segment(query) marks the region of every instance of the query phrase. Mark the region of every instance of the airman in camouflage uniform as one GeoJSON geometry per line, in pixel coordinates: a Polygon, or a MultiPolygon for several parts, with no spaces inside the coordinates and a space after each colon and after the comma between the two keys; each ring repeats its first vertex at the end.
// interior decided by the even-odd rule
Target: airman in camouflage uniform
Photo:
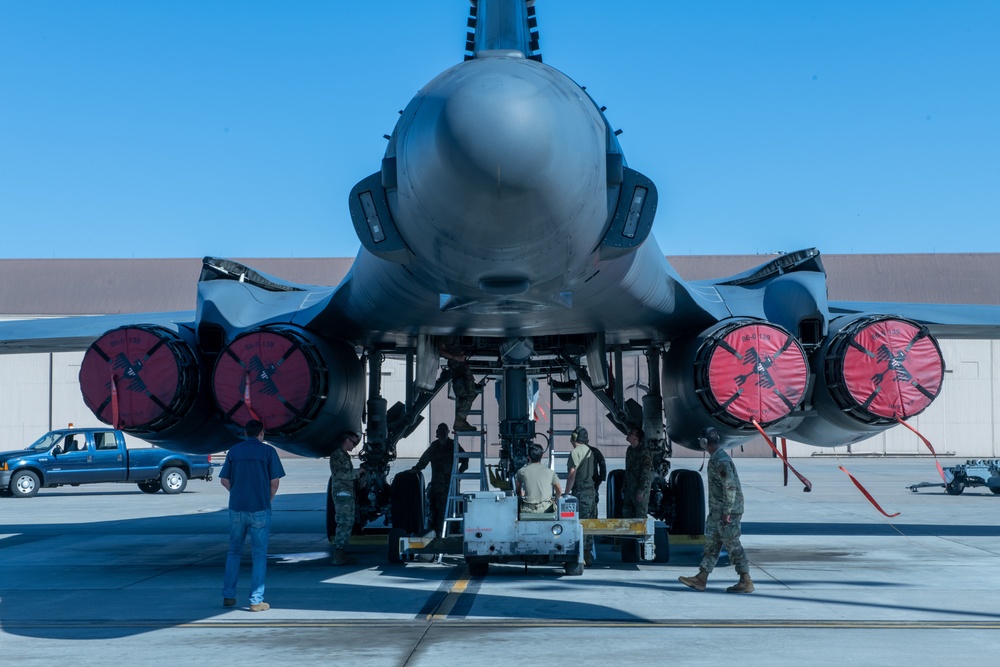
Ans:
{"type": "Polygon", "coordinates": [[[438,347],[440,355],[446,358],[451,375],[451,381],[452,389],[455,395],[455,418],[453,427],[456,432],[465,432],[478,431],[475,427],[468,423],[467,418],[477,394],[477,385],[473,374],[468,364],[466,354],[459,345],[459,338],[455,336],[448,336],[441,339],[438,347]]]}
{"type": "Polygon", "coordinates": [[[731,593],[750,593],[754,591],[754,585],[749,574],[749,563],[740,541],[742,515],[744,511],[744,501],[740,481],[731,457],[719,446],[720,438],[715,428],[707,428],[704,435],[706,451],[711,455],[708,464],[708,496],[709,512],[706,523],[705,547],[698,574],[693,577],[680,577],[679,582],[700,591],[705,589],[708,576],[714,569],[723,546],[727,549],[731,561],[740,577],[740,581],[726,590],[731,593]]]}
{"type": "Polygon", "coordinates": [[[623,491],[623,510],[622,514],[624,518],[644,518],[648,515],[649,497],[652,480],[652,454],[645,446],[643,429],[635,428],[630,433],[627,438],[629,445],[626,451],[623,491]]]}
{"type": "MultiPolygon", "coordinates": [[[[575,446],[570,455],[567,465],[568,474],[566,488],[566,495],[571,493],[576,496],[579,502],[579,515],[581,519],[592,519],[597,518],[596,488],[593,479],[595,461],[589,446],[589,435],[586,429],[578,426],[571,435],[571,443],[575,446]]],[[[594,564],[594,539],[592,535],[586,535],[584,544],[585,565],[590,566],[594,564]]]]}
{"type": "Polygon", "coordinates": [[[354,489],[355,485],[355,472],[350,454],[360,441],[360,434],[353,432],[346,432],[340,436],[338,446],[330,456],[331,484],[331,493],[333,498],[337,528],[333,542],[334,550],[333,565],[344,565],[350,562],[345,553],[352,532],[356,517],[354,489]]]}
{"type": "MultiPolygon", "coordinates": [[[[450,430],[447,424],[441,422],[436,429],[437,439],[431,443],[422,455],[416,465],[411,468],[411,472],[420,472],[430,463],[432,477],[428,488],[431,516],[431,526],[439,536],[443,535],[444,523],[446,515],[451,476],[454,461],[455,445],[454,441],[448,437],[450,430]]],[[[458,468],[459,473],[465,472],[469,465],[468,459],[461,459],[458,468]]],[[[465,452],[464,448],[459,445],[459,452],[465,452]]]]}

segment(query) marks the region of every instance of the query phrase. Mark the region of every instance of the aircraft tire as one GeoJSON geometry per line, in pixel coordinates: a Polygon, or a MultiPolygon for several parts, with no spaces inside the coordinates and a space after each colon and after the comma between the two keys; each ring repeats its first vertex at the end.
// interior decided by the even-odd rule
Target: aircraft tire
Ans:
{"type": "Polygon", "coordinates": [[[9,487],[13,496],[21,498],[28,498],[36,495],[40,485],[40,481],[38,475],[29,470],[23,470],[15,473],[11,478],[9,487]]]}
{"type": "Polygon", "coordinates": [[[705,531],[705,499],[704,488],[700,474],[696,471],[680,469],[672,472],[673,485],[672,489],[675,506],[675,519],[670,532],[676,535],[703,535],[705,531]]]}
{"type": "Polygon", "coordinates": [[[326,497],[326,527],[328,540],[331,544],[336,533],[337,522],[335,517],[336,512],[333,500],[332,491],[332,477],[328,481],[326,497]]]}
{"type": "Polygon", "coordinates": [[[617,469],[609,472],[606,491],[606,516],[609,518],[623,518],[623,510],[624,498],[623,494],[624,486],[625,470],[617,469]]]}
{"type": "Polygon", "coordinates": [[[137,485],[140,490],[145,493],[150,494],[155,494],[161,490],[161,482],[158,480],[149,480],[151,481],[138,482],[137,485]]]}
{"type": "Polygon", "coordinates": [[[424,495],[421,475],[406,470],[396,474],[391,484],[391,518],[393,527],[402,529],[406,535],[421,535],[424,531],[424,495]]]}
{"type": "Polygon", "coordinates": [[[164,493],[169,494],[179,494],[185,490],[187,482],[187,475],[182,469],[174,467],[170,467],[163,470],[161,474],[159,483],[164,493]]]}

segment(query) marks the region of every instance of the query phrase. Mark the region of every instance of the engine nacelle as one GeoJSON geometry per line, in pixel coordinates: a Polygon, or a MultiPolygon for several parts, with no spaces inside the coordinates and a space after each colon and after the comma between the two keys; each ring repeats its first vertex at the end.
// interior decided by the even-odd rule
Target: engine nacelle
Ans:
{"type": "Polygon", "coordinates": [[[226,449],[239,440],[222,423],[210,399],[202,389],[203,381],[201,365],[193,348],[193,334],[183,330],[176,332],[159,326],[139,324],[110,330],[93,343],[84,356],[78,376],[84,401],[99,420],[132,435],[161,446],[191,453],[211,453],[226,449]]]}
{"type": "Polygon", "coordinates": [[[673,442],[694,449],[701,449],[698,439],[703,429],[710,426],[717,429],[724,445],[740,442],[756,432],[752,422],[756,420],[762,427],[791,428],[795,423],[791,414],[803,399],[809,377],[807,361],[801,344],[786,330],[779,326],[758,320],[742,318],[720,322],[693,339],[673,341],[664,358],[662,386],[668,435],[673,442]]]}
{"type": "Polygon", "coordinates": [[[307,456],[328,456],[335,446],[335,437],[347,430],[359,430],[365,398],[365,380],[362,365],[352,346],[343,342],[326,340],[310,332],[289,325],[270,325],[238,335],[219,355],[212,377],[212,393],[224,420],[241,427],[254,417],[264,422],[268,440],[291,452],[307,456]]]}
{"type": "Polygon", "coordinates": [[[898,419],[906,419],[920,413],[930,405],[940,392],[945,366],[938,343],[924,327],[907,319],[883,315],[841,317],[832,321],[827,339],[811,360],[816,381],[812,396],[813,413],[784,436],[810,445],[833,446],[849,444],[869,438],[895,425],[898,419]]]}

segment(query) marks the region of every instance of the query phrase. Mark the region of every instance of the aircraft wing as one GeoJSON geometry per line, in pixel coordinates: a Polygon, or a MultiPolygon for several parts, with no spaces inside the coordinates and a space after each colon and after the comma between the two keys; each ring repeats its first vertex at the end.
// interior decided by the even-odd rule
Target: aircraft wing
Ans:
{"type": "Polygon", "coordinates": [[[829,305],[831,316],[848,315],[867,313],[890,313],[923,323],[934,337],[944,339],[1000,339],[1000,306],[951,304],[862,302],[831,301],[829,305]]]}
{"type": "Polygon", "coordinates": [[[0,322],[0,354],[66,352],[86,350],[96,339],[109,330],[139,322],[163,327],[176,332],[183,328],[194,329],[195,311],[175,311],[175,312],[81,316],[58,318],[45,318],[29,320],[14,320],[0,322]]]}

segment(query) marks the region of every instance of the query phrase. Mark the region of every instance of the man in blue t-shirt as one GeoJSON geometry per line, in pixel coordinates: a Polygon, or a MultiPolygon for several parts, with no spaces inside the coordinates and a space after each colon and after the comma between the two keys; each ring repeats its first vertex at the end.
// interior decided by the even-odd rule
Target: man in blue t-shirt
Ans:
{"type": "Polygon", "coordinates": [[[250,611],[267,611],[271,606],[263,601],[266,560],[270,528],[271,503],[279,487],[279,481],[285,474],[275,449],[263,443],[264,429],[261,421],[252,419],[245,426],[246,439],[229,450],[219,475],[222,485],[230,492],[229,507],[230,542],[223,583],[224,606],[229,607],[236,605],[236,588],[244,544],[249,533],[251,541],[252,563],[250,605],[250,611]]]}

